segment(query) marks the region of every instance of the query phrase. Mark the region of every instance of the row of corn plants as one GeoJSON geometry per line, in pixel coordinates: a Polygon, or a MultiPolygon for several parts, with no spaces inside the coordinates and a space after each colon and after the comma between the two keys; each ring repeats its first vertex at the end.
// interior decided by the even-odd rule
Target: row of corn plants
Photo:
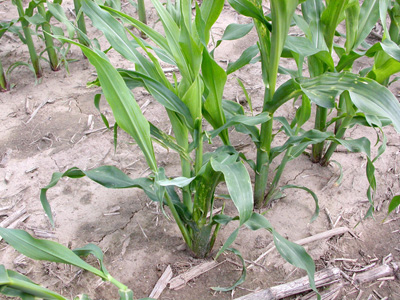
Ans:
{"type": "MultiPolygon", "coordinates": [[[[6,70],[3,69],[3,65],[0,60],[0,91],[4,92],[10,89],[9,77],[12,71],[17,67],[22,66],[26,66],[34,72],[36,78],[42,77],[43,70],[39,60],[47,60],[52,71],[59,71],[63,63],[68,71],[68,62],[65,57],[69,47],[63,48],[64,44],[56,45],[53,40],[52,34],[60,35],[64,35],[63,30],[60,26],[55,25],[50,21],[53,17],[62,22],[68,20],[61,5],[62,0],[55,0],[51,1],[41,0],[31,0],[25,9],[22,0],[11,0],[18,10],[18,19],[14,19],[10,21],[0,22],[0,39],[7,31],[18,36],[22,43],[26,44],[28,49],[31,63],[19,62],[14,63],[6,70]],[[44,51],[39,52],[35,46],[34,36],[38,36],[42,40],[45,47],[44,51]],[[48,57],[47,59],[42,55],[46,51],[48,57]]],[[[74,8],[76,16],[74,22],[78,26],[67,26],[68,32],[68,36],[72,39],[76,35],[80,43],[87,45],[89,43],[85,40],[86,32],[86,24],[81,9],[81,0],[74,0],[74,8]]],[[[141,0],[138,6],[140,18],[145,21],[146,15],[143,1],[141,0]]],[[[105,3],[111,7],[121,8],[121,5],[119,1],[112,0],[105,3]]]]}
{"type": "MultiPolygon", "coordinates": [[[[288,18],[282,27],[286,35],[292,21],[304,32],[304,36],[287,36],[283,42],[284,35],[277,37],[279,30],[273,31],[274,17],[274,9],[271,10],[271,16],[266,17],[262,14],[261,2],[231,0],[230,4],[240,13],[253,18],[259,37],[258,46],[252,46],[243,53],[242,57],[227,69],[231,72],[251,61],[259,52],[263,71],[263,77],[266,89],[264,100],[263,112],[269,112],[270,120],[261,126],[261,139],[257,145],[257,161],[253,164],[256,176],[255,189],[255,200],[258,207],[279,196],[284,187],[278,188],[279,180],[287,163],[301,154],[311,143],[313,148],[310,156],[313,162],[317,162],[324,166],[328,165],[332,155],[339,144],[354,152],[365,152],[368,160],[366,173],[370,184],[367,194],[372,205],[372,195],[376,187],[373,162],[382,154],[386,146],[386,139],[381,128],[386,125],[393,123],[396,129],[400,130],[398,101],[394,96],[383,84],[390,76],[400,70],[396,67],[400,60],[397,55],[399,48],[396,43],[392,42],[389,34],[385,34],[382,42],[370,46],[365,40],[380,17],[386,22],[386,11],[394,9],[389,6],[389,2],[366,1],[361,4],[357,1],[330,1],[325,4],[322,0],[304,1],[301,5],[301,15],[294,14],[293,18],[288,18]],[[291,125],[281,118],[275,120],[281,122],[286,133],[290,137],[284,145],[270,149],[274,135],[272,131],[273,115],[283,104],[292,99],[301,99],[301,105],[291,125]],[[383,134],[377,157],[371,158],[370,141],[364,137],[356,140],[344,139],[345,131],[357,124],[376,128],[383,134]],[[363,57],[375,57],[375,62],[372,67],[357,74],[352,71],[354,61],[363,57]],[[280,153],[284,154],[279,166],[276,170],[271,184],[267,186],[269,167],[273,159],[280,153]],[[346,25],[345,46],[334,44],[334,36],[338,34],[337,27],[344,20],[346,25]],[[311,102],[316,106],[314,129],[305,131],[300,127],[311,117],[311,102]],[[286,69],[277,65],[281,56],[296,61],[297,70],[286,69]],[[276,80],[278,72],[291,77],[276,90],[276,80]],[[303,70],[303,63],[307,63],[309,77],[304,77],[303,70]],[[333,50],[340,59],[336,66],[333,57],[333,50]],[[328,120],[328,116],[335,112],[335,116],[328,120]],[[267,20],[272,19],[272,27],[267,20]],[[333,131],[327,130],[333,127],[333,131]]],[[[290,9],[294,12],[298,3],[291,1],[289,6],[282,2],[275,11],[290,9]]],[[[373,205],[367,215],[372,212],[373,205]]]]}
{"type": "MultiPolygon", "coordinates": [[[[81,10],[105,36],[112,47],[135,66],[135,71],[114,68],[103,51],[91,45],[91,41],[81,29],[79,42],[57,35],[61,41],[79,46],[92,65],[96,68],[98,79],[90,84],[100,86],[103,94],[112,109],[116,121],[115,128],[119,127],[132,136],[142,151],[152,173],[149,177],[132,179],[115,167],[105,166],[85,171],[74,167],[63,173],[54,173],[50,184],[41,190],[41,201],[47,215],[53,224],[51,209],[45,193],[63,177],[80,178],[85,176],[107,188],[141,188],[150,199],[168,207],[189,249],[198,257],[207,257],[212,249],[221,226],[233,221],[238,221],[238,227],[229,237],[217,255],[227,250],[238,252],[230,247],[243,225],[255,230],[262,228],[271,231],[278,251],[288,262],[307,271],[313,288],[314,263],[303,248],[281,237],[263,216],[252,211],[254,204],[260,208],[287,188],[300,188],[309,192],[316,201],[316,217],[318,213],[318,200],[315,194],[306,187],[290,185],[279,187],[279,180],[287,163],[301,155],[309,145],[313,145],[312,160],[325,159],[323,154],[314,155],[319,147],[328,153],[339,144],[354,152],[364,151],[368,157],[367,174],[370,185],[368,196],[372,203],[372,191],[376,189],[373,163],[378,157],[371,158],[370,141],[365,138],[355,140],[343,138],[346,129],[357,124],[378,128],[391,123],[400,130],[400,105],[391,92],[381,84],[394,73],[393,68],[386,74],[385,59],[398,61],[396,54],[397,44],[386,35],[383,41],[371,46],[364,41],[377,21],[395,8],[383,1],[364,1],[361,7],[358,1],[347,0],[322,2],[315,0],[302,1],[302,15],[294,13],[301,1],[291,0],[270,0],[270,15],[264,15],[261,0],[229,0],[230,5],[239,13],[252,19],[258,35],[258,44],[245,51],[239,60],[228,66],[226,71],[217,64],[209,48],[210,30],[223,9],[224,0],[204,1],[200,8],[196,3],[193,16],[191,1],[181,0],[164,6],[157,0],[151,0],[163,25],[164,35],[114,7],[100,5],[90,0],[81,0],[81,10]],[[255,116],[246,115],[243,107],[235,102],[222,99],[227,76],[251,61],[259,52],[265,91],[262,113],[255,116]],[[165,109],[173,130],[172,137],[144,118],[131,90],[143,86],[165,109]],[[179,154],[181,165],[180,177],[173,177],[158,165],[152,142],[160,142],[179,154]],[[232,146],[228,127],[250,136],[257,148],[256,161],[250,160],[232,146]],[[232,201],[237,209],[237,216],[228,216],[223,213],[212,215],[217,185],[225,183],[232,201]],[[284,103],[292,99],[302,99],[293,121],[273,115],[284,103]],[[351,67],[354,61],[363,56],[375,56],[375,65],[363,74],[354,74],[351,67]],[[336,46],[333,42],[339,22],[346,20],[346,47],[336,46]],[[283,145],[272,147],[275,134],[272,130],[274,121],[280,123],[287,139],[283,145]],[[172,83],[165,75],[160,65],[161,60],[179,68],[180,78],[174,74],[172,83]],[[205,140],[211,141],[218,136],[224,145],[212,152],[207,152],[202,148],[205,140]],[[317,106],[315,129],[304,131],[303,126],[310,118],[313,104],[317,106]],[[287,70],[279,65],[281,57],[295,59],[298,70],[287,70]],[[282,157],[271,184],[267,183],[271,162],[278,157],[282,157]],[[303,38],[287,35],[293,22],[306,34],[303,38]],[[128,29],[133,26],[153,41],[151,45],[128,29]],[[290,79],[278,87],[277,82],[278,71],[290,75],[290,79]],[[248,164],[255,174],[254,190],[244,162],[248,164]],[[310,71],[310,77],[304,77],[302,70],[306,61],[310,71]],[[332,50],[341,58],[337,65],[333,63],[332,50]],[[335,111],[338,115],[327,121],[329,109],[335,111]],[[205,132],[203,125],[206,121],[214,128],[205,132]],[[322,144],[330,144],[327,151],[322,144]],[[329,132],[330,124],[336,129],[329,132]]],[[[0,235],[20,252],[35,259],[63,262],[79,266],[117,285],[120,289],[120,299],[134,299],[131,291],[108,275],[81,265],[71,262],[71,256],[93,254],[101,261],[98,250],[76,251],[73,255],[57,244],[34,239],[21,230],[0,229],[0,235]]],[[[232,24],[224,34],[226,40],[240,38],[249,31],[251,26],[232,24]]],[[[16,273],[4,269],[8,281],[3,286],[9,288],[16,273]]],[[[383,134],[378,156],[385,150],[385,138],[383,134]]],[[[73,24],[61,15],[58,19],[75,28],[73,24]]],[[[26,293],[15,284],[11,289],[26,293]]],[[[95,96],[97,106],[102,95],[95,96]]],[[[242,275],[237,284],[243,281],[242,275]]]]}

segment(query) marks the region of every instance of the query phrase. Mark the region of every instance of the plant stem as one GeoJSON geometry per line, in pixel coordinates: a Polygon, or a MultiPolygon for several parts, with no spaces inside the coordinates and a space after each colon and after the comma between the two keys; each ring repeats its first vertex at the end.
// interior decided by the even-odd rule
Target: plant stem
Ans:
{"type": "Polygon", "coordinates": [[[256,171],[255,176],[254,199],[255,205],[258,209],[262,207],[264,203],[264,195],[266,190],[269,170],[269,164],[268,153],[265,152],[260,149],[257,149],[257,154],[256,171]]]}
{"type": "MultiPolygon", "coordinates": [[[[50,24],[47,22],[43,24],[42,23],[42,27],[45,40],[46,47],[46,51],[47,51],[50,63],[50,66],[53,71],[57,71],[60,70],[60,67],[57,54],[55,50],[53,41],[52,37],[47,32],[51,32],[51,28],[50,24]]],[[[43,3],[42,3],[38,5],[38,10],[41,15],[46,19],[46,13],[45,8],[43,3]]]]}
{"type": "Polygon", "coordinates": [[[168,206],[183,236],[185,242],[192,250],[192,241],[191,239],[188,231],[180,217],[170,197],[166,191],[165,193],[165,198],[168,206]]]}
{"type": "Polygon", "coordinates": [[[33,41],[29,26],[30,26],[29,22],[25,19],[24,9],[23,8],[22,1],[20,0],[15,0],[15,2],[17,6],[19,17],[20,17],[23,30],[26,42],[29,52],[33,67],[35,71],[36,77],[38,78],[42,77],[42,70],[40,64],[33,41]]]}
{"type": "Polygon", "coordinates": [[[144,0],[139,0],[137,1],[138,9],[138,13],[139,21],[140,21],[145,24],[147,24],[147,21],[146,12],[144,0]]]}
{"type": "MultiPolygon", "coordinates": [[[[335,128],[335,138],[340,139],[343,137],[350,123],[353,118],[353,114],[355,113],[351,99],[348,91],[344,91],[340,96],[339,103],[338,117],[344,114],[346,114],[344,118],[336,121],[335,128]]],[[[333,140],[319,163],[323,166],[327,166],[331,157],[339,144],[333,140]]]]}
{"type": "MultiPolygon", "coordinates": [[[[79,15],[79,13],[81,9],[81,1],[79,0],[74,0],[74,7],[75,13],[77,16],[77,24],[79,29],[82,33],[86,35],[87,33],[84,17],[83,13],[79,15]]],[[[77,34],[79,42],[84,45],[87,46],[89,46],[88,45],[85,39],[83,38],[81,33],[79,31],[77,34]]]]}
{"type": "MultiPolygon", "coordinates": [[[[325,133],[326,129],[327,113],[327,109],[323,107],[319,106],[317,106],[317,108],[315,120],[315,126],[314,128],[325,133]]],[[[323,149],[325,144],[326,143],[322,142],[312,146],[312,152],[311,161],[315,163],[320,162],[321,159],[323,154],[323,149]]]]}
{"type": "Polygon", "coordinates": [[[4,92],[9,90],[9,84],[5,75],[4,70],[0,59],[0,92],[4,92]]]}

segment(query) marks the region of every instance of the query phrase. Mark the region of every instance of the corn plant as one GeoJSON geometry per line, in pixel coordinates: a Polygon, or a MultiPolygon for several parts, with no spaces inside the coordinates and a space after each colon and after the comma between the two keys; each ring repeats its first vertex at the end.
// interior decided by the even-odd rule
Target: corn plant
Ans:
{"type": "MultiPolygon", "coordinates": [[[[63,37],[58,38],[79,46],[97,71],[98,80],[90,84],[101,86],[105,98],[110,105],[118,126],[133,137],[143,153],[152,174],[148,177],[132,179],[116,168],[107,166],[85,171],[73,168],[63,173],[54,173],[50,184],[41,190],[41,200],[46,213],[53,224],[50,206],[46,196],[47,190],[55,185],[62,177],[79,178],[86,176],[92,180],[108,188],[141,188],[151,200],[159,202],[161,206],[167,205],[179,228],[185,242],[195,256],[206,257],[214,246],[221,225],[238,219],[240,225],[230,236],[219,253],[227,249],[236,237],[240,226],[245,225],[254,230],[262,228],[269,230],[273,235],[277,248],[285,259],[308,272],[313,286],[314,264],[303,248],[286,240],[275,231],[264,217],[253,212],[253,202],[252,187],[249,174],[240,159],[239,154],[231,145],[227,128],[237,125],[253,126],[269,120],[268,114],[264,113],[251,117],[240,115],[224,115],[222,96],[227,76],[225,72],[215,61],[207,48],[210,36],[210,29],[219,16],[224,4],[223,0],[205,1],[200,8],[196,5],[196,16],[192,19],[191,1],[183,0],[168,4],[165,8],[158,0],[152,1],[158,13],[164,29],[165,36],[157,32],[143,23],[119,11],[106,6],[99,6],[91,0],[82,0],[82,10],[92,21],[93,25],[103,32],[112,47],[129,61],[135,64],[135,71],[122,69],[116,70],[111,64],[104,53],[97,49],[93,49],[63,37]],[[148,121],[143,115],[130,89],[139,86],[146,88],[155,99],[165,108],[175,137],[170,136],[148,121]],[[174,178],[167,176],[162,168],[158,167],[152,144],[152,139],[168,146],[179,154],[181,162],[181,176],[174,178]],[[221,182],[225,182],[231,198],[238,211],[238,216],[232,218],[222,213],[212,216],[216,188],[221,182]],[[174,83],[170,82],[165,75],[155,55],[160,59],[177,66],[181,75],[180,81],[174,75],[174,83]],[[211,135],[220,137],[224,145],[213,152],[205,152],[203,148],[203,138],[211,135]],[[118,20],[135,27],[146,34],[153,42],[155,46],[151,46],[122,25],[118,20]],[[212,133],[207,133],[202,126],[205,121],[209,122],[214,129],[212,133]],[[181,189],[181,197],[174,189],[181,189]],[[139,46],[147,56],[137,50],[139,46]]],[[[96,96],[95,101],[98,105],[100,95],[96,96]]]]}
{"type": "MultiPolygon", "coordinates": [[[[372,29],[379,17],[378,1],[364,1],[360,8],[359,1],[328,1],[326,6],[319,0],[308,0],[302,3],[302,16],[293,13],[299,2],[293,1],[271,1],[271,18],[264,17],[260,1],[231,0],[230,5],[240,13],[253,18],[259,37],[258,47],[253,45],[243,53],[239,60],[228,66],[227,73],[231,73],[247,63],[259,52],[263,73],[263,78],[266,88],[263,107],[263,111],[270,115],[270,120],[262,125],[260,131],[238,128],[243,132],[249,131],[258,149],[256,162],[251,162],[256,174],[255,199],[256,205],[260,206],[279,195],[278,185],[279,179],[287,163],[301,154],[309,144],[313,144],[312,159],[326,165],[335,148],[340,144],[354,152],[364,152],[368,155],[367,175],[371,188],[375,189],[375,180],[373,163],[385,149],[385,143],[380,147],[378,156],[372,159],[370,155],[370,142],[365,138],[355,140],[343,139],[346,129],[357,124],[361,124],[378,128],[392,122],[399,131],[400,105],[391,92],[375,81],[350,72],[355,59],[360,58],[364,53],[356,51],[372,29]],[[285,144],[271,149],[273,113],[288,100],[301,97],[302,104],[298,110],[295,119],[290,122],[282,118],[276,118],[289,137],[285,144]],[[347,38],[344,48],[334,44],[333,40],[338,24],[346,18],[347,38]],[[267,186],[267,180],[270,163],[280,153],[285,153],[271,183],[267,186]],[[311,102],[317,104],[315,129],[304,132],[301,127],[311,116],[311,102]],[[286,69],[279,66],[280,56],[295,59],[297,70],[286,69]],[[292,19],[306,36],[287,36],[292,19]],[[290,75],[291,79],[276,89],[276,77],[278,72],[290,75]],[[328,110],[337,108],[338,116],[327,122],[328,110]],[[310,77],[304,77],[302,71],[306,58],[310,77]],[[332,55],[334,49],[341,59],[335,67],[332,55]],[[328,126],[335,122],[335,132],[327,131],[328,126]],[[331,144],[324,156],[322,152],[326,143],[331,144]],[[339,105],[334,101],[340,95],[339,105]],[[253,132],[258,134],[255,139],[253,132]]],[[[367,50],[369,55],[373,55],[379,47],[384,48],[383,44],[367,50]]],[[[371,200],[371,189],[367,193],[371,200]]]]}
{"type": "MultiPolygon", "coordinates": [[[[56,242],[34,238],[26,232],[21,230],[4,228],[0,227],[0,235],[7,243],[26,256],[33,259],[66,264],[78,267],[91,273],[99,277],[104,281],[109,282],[116,286],[119,290],[120,300],[133,300],[133,292],[126,286],[114,278],[107,270],[104,264],[104,256],[100,248],[93,244],[89,244],[81,248],[72,250],[56,242]],[[100,269],[96,268],[89,264],[81,258],[93,255],[98,261],[100,265],[100,269]]],[[[36,298],[51,300],[66,300],[68,299],[55,292],[36,284],[27,277],[12,270],[5,269],[4,265],[0,265],[0,293],[12,297],[18,297],[23,300],[38,299],[36,298]]],[[[80,299],[91,300],[87,295],[74,298],[76,300],[80,299]]],[[[150,300],[153,298],[143,298],[142,300],[150,300]]]]}
{"type": "Polygon", "coordinates": [[[49,22],[52,16],[50,12],[46,10],[43,3],[39,3],[37,7],[38,11],[38,12],[43,19],[39,20],[42,27],[45,42],[47,54],[48,54],[50,66],[53,71],[57,71],[60,70],[60,65],[57,53],[54,45],[53,38],[48,33],[52,33],[51,26],[49,22]]]}
{"type": "Polygon", "coordinates": [[[24,40],[27,45],[29,52],[32,64],[35,71],[36,77],[38,78],[42,77],[42,67],[41,69],[39,58],[36,51],[31,32],[30,28],[30,24],[26,17],[32,17],[33,13],[33,9],[35,5],[35,1],[31,1],[27,9],[25,11],[21,0],[12,0],[13,4],[16,5],[24,34],[24,40]]]}

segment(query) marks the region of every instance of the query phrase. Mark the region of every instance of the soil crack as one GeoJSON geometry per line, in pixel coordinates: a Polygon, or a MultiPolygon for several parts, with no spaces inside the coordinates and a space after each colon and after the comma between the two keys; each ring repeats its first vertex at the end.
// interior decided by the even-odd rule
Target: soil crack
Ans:
{"type": "Polygon", "coordinates": [[[109,235],[111,235],[119,231],[124,231],[127,227],[132,221],[136,214],[142,211],[142,210],[147,207],[142,207],[142,208],[132,213],[127,222],[121,226],[101,236],[101,238],[97,241],[95,241],[99,244],[109,235]]]}

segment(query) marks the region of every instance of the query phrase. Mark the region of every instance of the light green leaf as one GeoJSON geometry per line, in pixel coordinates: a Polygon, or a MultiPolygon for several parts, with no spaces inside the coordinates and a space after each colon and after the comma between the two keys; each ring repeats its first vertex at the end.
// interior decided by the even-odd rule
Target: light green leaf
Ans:
{"type": "Polygon", "coordinates": [[[34,238],[26,232],[22,230],[1,228],[0,226],[0,234],[4,240],[20,253],[35,260],[42,260],[73,265],[88,271],[104,279],[107,279],[106,274],[90,265],[81,259],[71,250],[64,246],[55,242],[47,240],[37,239],[34,238]]]}
{"type": "MultiPolygon", "coordinates": [[[[223,69],[219,66],[206,50],[204,50],[203,55],[202,70],[202,74],[204,83],[208,90],[208,94],[205,102],[203,108],[207,112],[204,116],[214,129],[222,127],[226,122],[225,115],[222,106],[222,101],[223,93],[225,85],[227,79],[227,75],[223,69]]],[[[229,144],[229,136],[227,130],[221,130],[219,134],[224,144],[229,144]]]]}
{"type": "Polygon", "coordinates": [[[400,195],[397,195],[393,197],[389,205],[388,211],[388,215],[389,214],[394,210],[400,205],[400,195]]]}
{"type": "Polygon", "coordinates": [[[119,127],[121,128],[133,137],[142,151],[151,170],[155,172],[157,171],[157,164],[151,140],[149,123],[143,115],[132,93],[127,87],[118,71],[112,66],[108,60],[92,50],[82,45],[62,37],[58,37],[62,40],[76,45],[80,47],[93,66],[95,66],[102,89],[106,99],[111,107],[114,116],[119,127]]]}
{"type": "Polygon", "coordinates": [[[239,39],[245,36],[246,35],[253,29],[254,25],[253,23],[244,24],[240,24],[232,23],[233,24],[229,24],[225,30],[221,40],[234,40],[239,39]]]}
{"type": "Polygon", "coordinates": [[[151,200],[158,201],[153,186],[153,181],[147,178],[132,179],[121,171],[115,167],[109,166],[104,166],[87,171],[83,171],[77,168],[72,168],[63,173],[54,173],[50,182],[47,186],[41,189],[40,198],[41,202],[46,214],[49,218],[51,223],[54,225],[51,209],[46,196],[47,190],[55,186],[62,177],[79,178],[86,176],[99,184],[107,188],[119,189],[136,187],[144,190],[151,200]]]}
{"type": "Polygon", "coordinates": [[[251,182],[250,177],[245,167],[242,162],[238,162],[228,163],[224,161],[220,162],[212,158],[211,162],[212,168],[216,171],[222,172],[224,175],[228,190],[232,200],[234,203],[239,213],[240,220],[240,224],[243,224],[251,217],[253,209],[253,195],[251,182]]]}
{"type": "Polygon", "coordinates": [[[157,185],[158,184],[161,186],[176,186],[181,188],[186,186],[190,184],[196,177],[189,178],[183,177],[177,177],[172,179],[166,180],[161,180],[157,181],[157,185]]]}
{"type": "Polygon", "coordinates": [[[228,75],[232,73],[246,65],[259,53],[259,50],[258,45],[253,45],[246,49],[241,55],[238,60],[232,63],[229,63],[226,72],[228,75]]]}

